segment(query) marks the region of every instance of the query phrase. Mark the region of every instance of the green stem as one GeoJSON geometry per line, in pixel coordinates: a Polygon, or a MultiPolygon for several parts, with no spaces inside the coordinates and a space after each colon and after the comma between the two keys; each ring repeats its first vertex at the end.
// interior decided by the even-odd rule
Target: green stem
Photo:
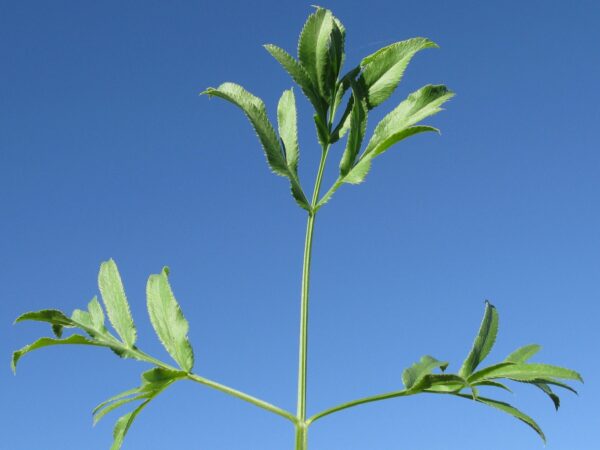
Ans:
{"type": "Polygon", "coordinates": [[[336,181],[317,204],[314,210],[315,212],[319,210],[323,205],[329,201],[329,200],[337,190],[342,184],[343,182],[342,178],[338,178],[336,181]]]}
{"type": "MultiPolygon", "coordinates": [[[[191,380],[240,399],[285,418],[296,424],[297,420],[293,414],[285,410],[267,402],[235,389],[201,376],[190,373],[186,377],[191,380]]],[[[176,371],[180,370],[159,360],[136,348],[130,350],[133,356],[140,360],[145,361],[167,370],[176,371]]]]}
{"type": "Polygon", "coordinates": [[[188,379],[225,393],[240,399],[285,418],[296,424],[297,420],[295,416],[289,412],[264,401],[214,381],[194,374],[188,374],[188,379]]]}
{"type": "Polygon", "coordinates": [[[307,426],[319,419],[339,411],[363,404],[384,400],[399,397],[405,396],[412,395],[409,391],[403,390],[401,391],[396,391],[377,395],[363,398],[355,400],[350,402],[344,403],[334,407],[328,409],[316,414],[310,418],[306,422],[307,426]]]}
{"type": "Polygon", "coordinates": [[[306,450],[307,446],[306,411],[307,381],[308,326],[309,304],[310,271],[312,250],[313,233],[316,215],[315,211],[315,207],[318,201],[320,189],[329,148],[327,145],[322,152],[321,158],[313,192],[311,204],[311,210],[308,215],[304,250],[301,294],[299,352],[298,375],[296,428],[296,450],[306,450]]]}

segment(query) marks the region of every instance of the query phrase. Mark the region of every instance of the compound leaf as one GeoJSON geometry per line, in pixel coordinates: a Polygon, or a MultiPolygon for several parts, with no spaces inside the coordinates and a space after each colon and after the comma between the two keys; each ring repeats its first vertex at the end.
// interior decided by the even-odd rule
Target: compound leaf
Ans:
{"type": "Polygon", "coordinates": [[[119,272],[116,264],[113,259],[102,263],[100,269],[98,279],[99,288],[111,323],[125,344],[129,347],[133,347],[136,341],[137,335],[119,272]]]}
{"type": "Polygon", "coordinates": [[[370,110],[389,98],[398,85],[408,64],[414,55],[419,51],[428,48],[438,48],[437,44],[425,38],[414,38],[407,40],[395,43],[381,49],[365,58],[361,62],[362,72],[359,81],[365,88],[367,92],[367,103],[370,110]]]}
{"type": "Polygon", "coordinates": [[[393,110],[382,119],[376,127],[373,134],[364,152],[355,165],[342,180],[346,183],[357,184],[363,181],[369,170],[372,159],[381,154],[393,145],[408,137],[419,133],[432,131],[439,132],[435,128],[427,126],[413,126],[418,122],[440,111],[440,106],[454,95],[444,86],[439,86],[428,85],[412,93],[393,110]]]}

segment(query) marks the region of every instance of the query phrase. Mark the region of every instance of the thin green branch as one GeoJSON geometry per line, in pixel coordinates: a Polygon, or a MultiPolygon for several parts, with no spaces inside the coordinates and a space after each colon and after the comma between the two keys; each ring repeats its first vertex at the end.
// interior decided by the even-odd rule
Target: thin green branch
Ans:
{"type": "Polygon", "coordinates": [[[328,202],[333,195],[337,190],[343,183],[342,179],[338,178],[328,191],[325,193],[314,209],[314,212],[318,211],[324,204],[328,202]]]}
{"type": "Polygon", "coordinates": [[[308,426],[317,420],[334,413],[363,404],[404,396],[412,395],[412,393],[406,390],[401,390],[363,398],[348,402],[325,410],[310,417],[306,422],[308,426]]]}
{"type": "Polygon", "coordinates": [[[283,409],[257,398],[240,391],[224,385],[222,384],[195,374],[188,374],[187,378],[198,383],[212,388],[245,401],[268,411],[276,414],[289,420],[296,425],[297,419],[293,414],[283,409]]]}

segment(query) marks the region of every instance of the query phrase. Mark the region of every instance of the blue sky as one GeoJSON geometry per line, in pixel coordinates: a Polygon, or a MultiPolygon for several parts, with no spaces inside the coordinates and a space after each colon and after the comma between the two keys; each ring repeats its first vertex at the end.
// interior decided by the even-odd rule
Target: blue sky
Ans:
{"type": "MultiPolygon", "coordinates": [[[[292,82],[260,45],[271,42],[293,51],[310,2],[65,2],[1,2],[0,7],[0,56],[2,63],[0,123],[1,266],[0,347],[6,363],[1,371],[3,449],[107,450],[116,413],[91,429],[91,409],[105,398],[136,385],[145,365],[93,348],[53,348],[28,355],[15,378],[8,369],[11,351],[49,332],[42,324],[10,325],[20,312],[53,307],[69,312],[84,305],[97,293],[96,276],[100,262],[114,256],[119,265],[140,335],[139,346],[167,360],[148,322],[144,294],[146,276],[169,264],[174,291],[189,321],[197,372],[294,410],[300,276],[305,216],[291,199],[285,180],[270,174],[249,124],[234,106],[197,96],[203,88],[234,80],[264,99],[273,117],[278,97],[292,82]]],[[[412,137],[377,160],[363,186],[344,186],[320,213],[316,227],[311,308],[308,411],[313,412],[350,399],[401,388],[401,371],[426,353],[449,361],[455,371],[470,348],[487,297],[500,311],[500,334],[489,361],[497,361],[520,345],[536,342],[544,347],[537,360],[577,368],[587,380],[578,397],[565,394],[559,413],[541,393],[519,387],[505,398],[537,419],[549,437],[548,450],[588,449],[600,424],[597,412],[600,278],[600,108],[599,6],[593,1],[558,2],[394,1],[325,2],[347,27],[347,68],[383,45],[414,36],[427,36],[442,46],[416,56],[395,96],[370,116],[369,128],[408,93],[427,83],[445,83],[458,94],[444,112],[427,121],[443,134],[412,137]]],[[[481,450],[542,448],[542,443],[527,427],[497,411],[457,399],[422,396],[365,406],[321,421],[310,432],[311,450],[481,450]]],[[[291,450],[292,430],[288,423],[234,399],[190,383],[178,383],[142,412],[123,449],[291,450]]],[[[311,187],[319,152],[307,102],[302,98],[299,108],[302,181],[311,187]]],[[[325,185],[333,182],[341,145],[333,151],[325,185]]]]}

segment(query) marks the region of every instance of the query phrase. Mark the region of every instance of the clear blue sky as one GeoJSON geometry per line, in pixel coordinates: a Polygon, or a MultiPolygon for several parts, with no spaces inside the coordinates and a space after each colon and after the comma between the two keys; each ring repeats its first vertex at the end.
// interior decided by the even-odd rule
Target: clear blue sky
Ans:
{"type": "MultiPolygon", "coordinates": [[[[271,42],[293,51],[310,2],[6,1],[0,3],[0,176],[1,322],[3,450],[107,450],[117,413],[91,428],[91,408],[105,398],[136,385],[145,365],[93,348],[53,348],[28,355],[15,378],[8,369],[11,351],[49,332],[43,324],[10,325],[22,311],[55,307],[68,311],[84,306],[95,293],[98,263],[113,256],[120,266],[140,336],[139,346],[162,358],[169,358],[154,337],[145,309],[144,287],[148,275],[169,264],[174,291],[189,321],[198,372],[290,409],[294,409],[301,258],[305,217],[290,198],[286,181],[270,174],[249,124],[234,106],[197,96],[203,88],[234,80],[264,98],[271,113],[290,80],[260,45],[271,42]]],[[[502,327],[490,361],[498,361],[519,345],[537,342],[545,347],[537,360],[577,368],[587,380],[578,397],[565,394],[558,414],[541,392],[516,387],[516,395],[502,396],[535,417],[549,435],[548,450],[591,449],[598,430],[600,315],[600,52],[600,8],[596,2],[498,1],[387,1],[326,1],[347,27],[348,67],[383,45],[414,36],[428,36],[442,47],[418,54],[386,109],[425,83],[445,83],[458,93],[444,111],[427,122],[442,129],[442,136],[421,135],[403,143],[376,161],[365,185],[344,186],[320,214],[316,229],[310,330],[309,413],[354,398],[401,388],[400,371],[426,353],[451,361],[455,371],[469,349],[487,297],[498,306],[502,327]]],[[[526,426],[499,412],[458,399],[423,396],[370,405],[323,420],[310,431],[311,450],[469,450],[542,449],[542,443],[526,426]]],[[[129,434],[124,449],[291,450],[292,428],[287,422],[233,399],[190,383],[178,383],[143,412],[129,434]]],[[[306,100],[300,104],[301,178],[312,186],[318,150],[306,100]]],[[[335,149],[326,184],[334,178],[340,148],[335,149]]],[[[370,119],[371,130],[384,108],[370,119]]]]}

